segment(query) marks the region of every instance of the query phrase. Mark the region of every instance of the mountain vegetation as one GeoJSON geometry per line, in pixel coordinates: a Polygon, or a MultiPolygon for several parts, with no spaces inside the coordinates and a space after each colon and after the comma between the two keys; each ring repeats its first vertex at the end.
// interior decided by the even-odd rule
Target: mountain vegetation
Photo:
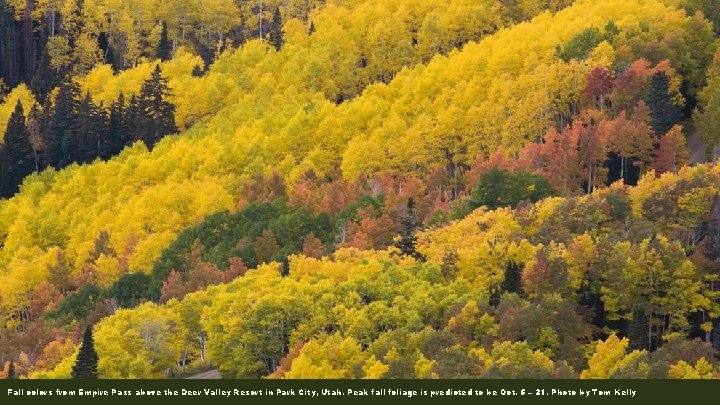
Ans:
{"type": "Polygon", "coordinates": [[[213,1],[0,0],[0,374],[36,378],[168,378],[197,365],[211,365],[232,378],[712,378],[720,374],[720,166],[717,162],[720,127],[720,16],[713,0],[367,0],[213,1]]]}

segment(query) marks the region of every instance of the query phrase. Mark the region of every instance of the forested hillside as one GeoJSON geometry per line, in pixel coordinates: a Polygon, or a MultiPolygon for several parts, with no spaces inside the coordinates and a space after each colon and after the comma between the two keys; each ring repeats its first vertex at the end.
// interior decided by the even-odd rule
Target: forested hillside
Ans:
{"type": "Polygon", "coordinates": [[[720,349],[720,170],[713,151],[720,140],[720,12],[712,0],[478,0],[214,1],[202,2],[0,0],[0,132],[3,136],[0,193],[0,362],[25,377],[69,377],[85,327],[92,326],[101,378],[171,377],[199,367],[215,367],[231,378],[447,378],[454,377],[717,378],[720,349]],[[701,138],[710,163],[690,166],[687,137],[701,138]]]}

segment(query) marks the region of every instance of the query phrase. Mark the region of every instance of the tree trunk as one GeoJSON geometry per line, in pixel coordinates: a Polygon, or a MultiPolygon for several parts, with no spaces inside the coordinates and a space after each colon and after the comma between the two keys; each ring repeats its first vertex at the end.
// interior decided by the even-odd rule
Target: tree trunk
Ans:
{"type": "Polygon", "coordinates": [[[263,28],[262,24],[263,20],[263,2],[264,1],[260,0],[259,17],[259,39],[262,40],[263,38],[263,28]]]}
{"type": "Polygon", "coordinates": [[[33,77],[35,70],[34,41],[34,37],[33,20],[31,14],[34,9],[34,0],[25,0],[25,9],[22,20],[22,64],[23,68],[22,77],[26,83],[30,83],[33,77]]]}

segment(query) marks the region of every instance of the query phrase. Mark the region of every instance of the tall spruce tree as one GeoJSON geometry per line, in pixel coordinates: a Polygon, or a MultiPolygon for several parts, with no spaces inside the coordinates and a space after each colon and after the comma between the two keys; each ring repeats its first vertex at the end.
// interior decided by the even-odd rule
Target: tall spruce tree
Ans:
{"type": "Polygon", "coordinates": [[[20,52],[19,25],[15,18],[15,11],[11,4],[6,0],[0,0],[0,78],[10,87],[15,87],[20,81],[20,52]]]}
{"type": "Polygon", "coordinates": [[[61,86],[57,97],[55,103],[52,107],[52,111],[49,115],[47,125],[43,139],[45,146],[45,155],[47,164],[57,169],[63,168],[73,162],[71,157],[66,155],[65,151],[73,145],[64,145],[65,141],[72,141],[72,138],[65,136],[71,133],[78,114],[80,94],[79,86],[71,79],[61,86]]]}
{"type": "Polygon", "coordinates": [[[18,190],[20,185],[25,177],[36,170],[33,150],[28,135],[22,104],[18,101],[14,111],[11,116],[5,134],[4,141],[2,147],[2,197],[12,197],[18,190]]]}
{"type": "Polygon", "coordinates": [[[119,154],[128,142],[130,134],[127,120],[128,110],[125,104],[125,98],[123,93],[120,93],[119,97],[111,104],[108,119],[108,134],[101,150],[100,158],[104,159],[108,159],[112,156],[119,154]]]}
{"type": "Polygon", "coordinates": [[[32,91],[39,100],[45,100],[52,89],[58,85],[58,73],[51,68],[50,63],[50,56],[47,49],[47,43],[42,52],[40,59],[38,63],[38,68],[34,76],[30,86],[32,91]]]}
{"type": "Polygon", "coordinates": [[[128,105],[125,111],[125,120],[128,132],[128,137],[125,144],[129,146],[136,141],[143,139],[140,134],[143,129],[150,125],[145,122],[145,116],[141,106],[140,98],[133,94],[130,98],[128,105]]]}
{"type": "Polygon", "coordinates": [[[670,92],[670,79],[665,72],[657,72],[652,76],[648,90],[645,97],[645,101],[651,111],[651,125],[657,137],[667,133],[672,127],[680,122],[683,118],[681,109],[673,103],[673,99],[676,93],[670,92]]]}
{"type": "Polygon", "coordinates": [[[79,352],[77,356],[75,365],[72,368],[72,378],[77,379],[98,379],[98,356],[95,350],[91,326],[88,326],[85,331],[82,344],[79,352]]]}
{"type": "Polygon", "coordinates": [[[270,44],[278,51],[282,48],[284,42],[282,30],[282,19],[280,11],[278,7],[276,7],[273,16],[270,27],[268,38],[270,44]]]}
{"type": "Polygon", "coordinates": [[[78,134],[83,143],[85,143],[85,153],[79,162],[86,163],[90,163],[100,156],[107,144],[109,135],[108,132],[108,117],[105,109],[99,106],[94,103],[90,94],[88,92],[80,105],[86,104],[87,118],[79,117],[79,121],[85,121],[83,131],[78,134]]]}
{"type": "Polygon", "coordinates": [[[86,93],[79,105],[77,119],[74,121],[72,131],[66,132],[66,138],[63,143],[66,148],[65,152],[73,162],[82,163],[87,163],[92,162],[97,155],[97,147],[99,136],[95,127],[97,121],[95,108],[89,93],[86,93]]]}
{"type": "Polygon", "coordinates": [[[490,289],[490,305],[497,307],[499,305],[502,295],[506,293],[514,293],[522,297],[525,295],[522,286],[522,278],[523,266],[515,262],[511,261],[507,265],[504,272],[504,278],[502,283],[490,289]]]}
{"type": "Polygon", "coordinates": [[[17,377],[16,375],[14,361],[11,360],[8,367],[8,371],[6,379],[16,379],[17,377]]]}
{"type": "Polygon", "coordinates": [[[417,229],[421,224],[416,211],[413,198],[411,197],[407,200],[406,209],[401,218],[401,226],[400,237],[394,242],[394,246],[400,250],[402,254],[412,257],[420,261],[424,261],[426,260],[425,256],[418,252],[415,245],[417,240],[415,233],[417,229]]]}
{"type": "Polygon", "coordinates": [[[134,139],[143,141],[150,150],[166,135],[177,132],[177,128],[175,124],[175,106],[167,100],[170,94],[167,79],[162,76],[160,66],[157,65],[150,78],[143,84],[137,105],[138,111],[134,112],[139,115],[134,123],[134,139]]]}
{"type": "Polygon", "coordinates": [[[502,292],[515,293],[523,297],[524,293],[522,286],[522,280],[523,266],[513,261],[512,261],[507,264],[504,274],[504,279],[501,285],[502,292]]]}
{"type": "Polygon", "coordinates": [[[630,340],[630,344],[629,346],[631,350],[652,350],[653,342],[653,338],[649,332],[649,325],[650,321],[645,311],[640,306],[636,306],[633,310],[632,318],[628,324],[628,332],[627,334],[630,340]]]}
{"type": "Polygon", "coordinates": [[[168,31],[167,24],[164,20],[162,23],[162,28],[160,38],[158,44],[157,54],[157,58],[163,61],[169,61],[172,57],[172,47],[170,41],[168,37],[168,31]]]}

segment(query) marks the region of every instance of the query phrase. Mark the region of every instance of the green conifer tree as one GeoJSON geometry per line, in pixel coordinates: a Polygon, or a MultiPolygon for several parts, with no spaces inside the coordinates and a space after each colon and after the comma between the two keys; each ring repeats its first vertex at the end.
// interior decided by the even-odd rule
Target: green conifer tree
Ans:
{"type": "Polygon", "coordinates": [[[282,19],[279,8],[276,7],[273,16],[271,23],[270,28],[268,39],[270,44],[278,51],[282,48],[284,42],[282,30],[282,19]]]}
{"type": "Polygon", "coordinates": [[[71,79],[61,86],[55,102],[49,115],[46,129],[43,134],[43,141],[45,145],[46,157],[47,164],[57,169],[63,168],[73,162],[71,158],[64,152],[73,146],[71,145],[63,145],[66,140],[73,140],[67,136],[72,132],[73,127],[77,117],[80,101],[80,93],[79,86],[71,79]]]}
{"type": "Polygon", "coordinates": [[[32,146],[29,139],[22,105],[19,100],[14,110],[8,123],[2,147],[2,197],[12,197],[18,190],[20,185],[25,177],[30,174],[36,169],[34,155],[32,146]]]}
{"type": "Polygon", "coordinates": [[[157,56],[160,60],[165,61],[169,61],[172,57],[172,47],[168,36],[168,32],[167,23],[163,21],[161,33],[160,38],[158,43],[157,56]]]}
{"type": "Polygon", "coordinates": [[[138,102],[136,114],[138,114],[137,121],[134,123],[135,131],[133,135],[136,140],[142,140],[150,150],[166,135],[177,132],[174,115],[175,111],[175,106],[167,100],[170,94],[167,78],[162,77],[160,66],[157,65],[150,78],[143,84],[138,102]]]}
{"type": "Polygon", "coordinates": [[[683,118],[682,111],[673,101],[674,95],[669,91],[670,79],[664,72],[657,72],[652,77],[645,99],[646,103],[651,111],[651,125],[655,133],[658,137],[667,133],[672,127],[680,122],[683,118]]]}
{"type": "Polygon", "coordinates": [[[83,341],[74,366],[72,368],[72,378],[79,379],[98,379],[98,356],[95,350],[91,326],[88,326],[84,334],[83,341]]]}

